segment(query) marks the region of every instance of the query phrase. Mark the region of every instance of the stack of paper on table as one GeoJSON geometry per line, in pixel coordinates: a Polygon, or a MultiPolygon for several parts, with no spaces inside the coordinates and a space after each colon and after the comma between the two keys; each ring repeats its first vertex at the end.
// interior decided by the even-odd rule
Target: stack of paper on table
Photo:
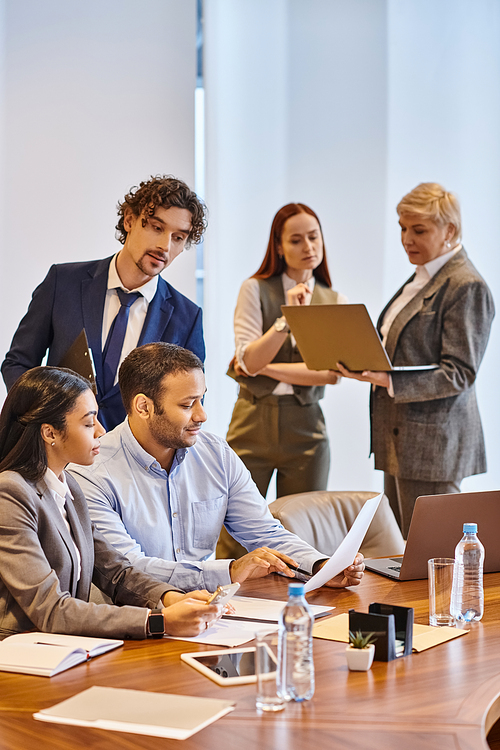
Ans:
{"type": "MultiPolygon", "coordinates": [[[[239,620],[246,620],[265,623],[278,623],[280,615],[286,603],[285,601],[240,596],[236,596],[231,599],[231,603],[236,610],[234,615],[230,614],[224,615],[224,619],[239,620]]],[[[335,607],[314,605],[308,604],[315,618],[329,614],[335,607]]]]}
{"type": "Polygon", "coordinates": [[[186,739],[234,709],[234,704],[230,701],[116,688],[94,686],[54,706],[34,714],[34,718],[43,721],[110,730],[174,739],[186,739]]]}
{"type": "MultiPolygon", "coordinates": [[[[196,637],[178,637],[166,636],[172,639],[219,646],[236,647],[254,639],[256,630],[260,630],[264,624],[269,632],[277,630],[279,615],[285,605],[285,601],[275,600],[269,600],[247,597],[233,597],[231,601],[237,611],[235,615],[226,615],[196,637]]],[[[316,605],[310,605],[312,610],[316,617],[327,614],[335,608],[316,605]]]]}
{"type": "MultiPolygon", "coordinates": [[[[447,626],[439,627],[428,626],[415,623],[413,627],[413,651],[419,652],[461,636],[470,631],[447,626]]],[[[349,641],[349,616],[347,612],[322,621],[313,625],[313,636],[320,638],[348,643],[349,641]]]]}
{"type": "MultiPolygon", "coordinates": [[[[263,628],[264,623],[253,621],[245,621],[221,619],[197,636],[193,637],[181,637],[165,636],[171,639],[233,648],[253,640],[255,636],[255,631],[263,628]]],[[[266,623],[266,629],[269,633],[278,629],[278,624],[266,623]]]]}
{"type": "Polygon", "coordinates": [[[36,632],[13,634],[0,643],[0,671],[8,671],[50,677],[99,655],[123,645],[123,640],[88,637],[36,632]]]}

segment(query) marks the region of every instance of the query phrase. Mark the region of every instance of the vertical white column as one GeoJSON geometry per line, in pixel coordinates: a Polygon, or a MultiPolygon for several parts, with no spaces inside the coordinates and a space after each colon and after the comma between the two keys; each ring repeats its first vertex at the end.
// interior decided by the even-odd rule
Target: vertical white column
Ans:
{"type": "Polygon", "coordinates": [[[205,62],[206,120],[206,198],[210,213],[210,222],[205,245],[205,326],[207,350],[207,406],[209,417],[208,428],[219,434],[225,434],[237,392],[235,383],[224,375],[234,351],[232,320],[238,292],[242,281],[256,271],[264,255],[273,214],[286,200],[285,180],[286,160],[285,111],[287,83],[285,60],[287,17],[285,0],[240,0],[236,3],[225,0],[205,0],[205,62]]]}

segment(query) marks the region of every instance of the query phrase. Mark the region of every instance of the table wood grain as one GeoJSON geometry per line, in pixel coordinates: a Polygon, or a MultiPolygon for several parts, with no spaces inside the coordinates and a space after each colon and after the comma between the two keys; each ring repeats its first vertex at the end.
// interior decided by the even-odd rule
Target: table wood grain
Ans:
{"type": "MultiPolygon", "coordinates": [[[[181,747],[185,750],[220,750],[224,748],[240,750],[310,750],[314,748],[348,748],[352,750],[429,750],[479,750],[488,748],[485,735],[500,715],[500,574],[485,575],[485,616],[465,636],[433,649],[388,663],[376,662],[368,673],[348,672],[343,644],[314,638],[316,690],[313,700],[302,704],[291,703],[278,715],[259,715],[255,709],[255,685],[220,687],[180,660],[180,653],[211,649],[207,646],[172,640],[128,642],[123,647],[54,677],[46,678],[0,672],[0,748],[8,750],[127,749],[161,750],[181,747]],[[33,720],[32,713],[53,705],[93,685],[127,688],[229,699],[236,702],[236,710],[184,742],[135,735],[44,723],[33,720]]],[[[372,601],[415,607],[415,622],[428,623],[427,581],[395,582],[368,572],[361,586],[347,590],[322,589],[307,597],[312,603],[336,606],[335,614],[354,608],[366,611],[372,601]]],[[[286,580],[276,575],[244,585],[241,594],[286,599],[286,580]]]]}

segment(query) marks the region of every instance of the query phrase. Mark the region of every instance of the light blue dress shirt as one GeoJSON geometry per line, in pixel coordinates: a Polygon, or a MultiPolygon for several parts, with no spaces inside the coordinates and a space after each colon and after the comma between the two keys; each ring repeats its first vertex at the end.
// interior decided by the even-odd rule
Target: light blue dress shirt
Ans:
{"type": "Polygon", "coordinates": [[[126,421],[101,438],[101,451],[93,465],[87,467],[71,464],[68,469],[80,485],[87,499],[91,518],[110,543],[142,570],[185,591],[202,588],[212,591],[218,586],[230,583],[229,561],[213,559],[222,524],[249,551],[265,545],[291,556],[303,570],[312,571],[313,563],[326,557],[288,531],[273,517],[244,464],[224,440],[210,433],[201,432],[194,447],[177,450],[169,473],[139,445],[126,421]]]}

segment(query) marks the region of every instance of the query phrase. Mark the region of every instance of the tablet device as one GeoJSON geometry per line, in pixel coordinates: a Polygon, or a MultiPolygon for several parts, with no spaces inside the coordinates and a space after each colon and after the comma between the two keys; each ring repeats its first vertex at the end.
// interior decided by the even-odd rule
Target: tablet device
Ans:
{"type": "Polygon", "coordinates": [[[193,667],[218,684],[224,686],[256,682],[255,667],[255,647],[199,652],[193,652],[181,654],[181,660],[193,667]]]}
{"type": "Polygon", "coordinates": [[[323,304],[315,305],[280,306],[285,316],[303,359],[310,370],[337,370],[337,361],[353,372],[372,371],[415,370],[434,369],[438,366],[434,363],[425,363],[399,367],[393,367],[376,329],[364,304],[323,304]]]}

